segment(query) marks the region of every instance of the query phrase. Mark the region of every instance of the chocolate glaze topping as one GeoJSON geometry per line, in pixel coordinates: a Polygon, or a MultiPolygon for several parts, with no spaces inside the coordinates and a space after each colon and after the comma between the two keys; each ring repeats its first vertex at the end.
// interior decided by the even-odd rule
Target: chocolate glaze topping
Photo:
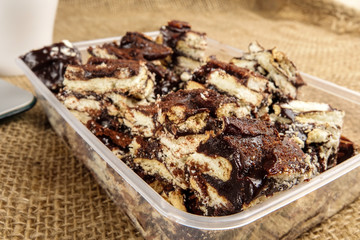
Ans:
{"type": "Polygon", "coordinates": [[[122,37],[120,45],[120,48],[130,49],[134,48],[136,49],[140,49],[142,54],[145,59],[150,60],[162,59],[170,55],[172,52],[171,48],[158,44],[153,41],[143,34],[142,33],[134,32],[127,32],[125,36],[122,37]]]}
{"type": "Polygon", "coordinates": [[[209,61],[204,65],[194,72],[193,79],[191,80],[196,81],[201,83],[205,83],[206,79],[206,77],[214,71],[214,70],[219,69],[223,70],[227,73],[231,75],[236,77],[241,84],[245,85],[250,77],[255,76],[260,78],[264,78],[262,76],[251,71],[247,69],[239,67],[233,64],[226,63],[215,59],[213,59],[209,61]]]}
{"type": "MultiPolygon", "coordinates": [[[[143,51],[142,49],[132,48],[120,48],[114,43],[106,44],[106,43],[99,48],[104,49],[111,55],[112,55],[116,56],[119,59],[137,60],[141,60],[145,61],[146,60],[144,57],[143,51]]],[[[95,57],[96,57],[96,55],[94,51],[94,48],[90,47],[88,49],[89,54],[95,57]]]]}
{"type": "MultiPolygon", "coordinates": [[[[232,103],[237,104],[237,100],[235,98],[226,96],[215,91],[210,89],[194,89],[192,90],[179,90],[176,92],[170,93],[164,96],[156,103],[161,112],[166,115],[168,112],[172,111],[172,107],[182,107],[185,109],[183,118],[180,121],[180,123],[184,122],[190,117],[202,113],[206,114],[205,118],[200,121],[204,121],[205,124],[202,129],[197,129],[197,133],[203,133],[206,131],[210,131],[217,132],[221,131],[223,123],[222,119],[217,117],[217,112],[220,106],[227,103],[232,103]]],[[[196,134],[192,130],[179,128],[179,123],[173,122],[167,118],[163,126],[169,131],[176,137],[192,134],[196,134]]]]}
{"type": "Polygon", "coordinates": [[[22,59],[28,66],[36,75],[39,79],[43,81],[48,88],[56,94],[62,86],[64,75],[67,65],[80,65],[81,61],[80,52],[74,47],[70,45],[63,42],[55,43],[55,44],[44,47],[40,49],[31,51],[21,57],[22,59]]]}
{"type": "Polygon", "coordinates": [[[174,93],[169,94],[163,97],[159,103],[159,107],[165,112],[169,111],[172,106],[177,105],[181,105],[186,107],[186,115],[189,116],[193,115],[199,112],[208,111],[212,117],[216,117],[216,111],[222,103],[236,102],[235,98],[225,96],[213,90],[207,89],[195,89],[193,90],[180,90],[174,93]]]}
{"type": "Polygon", "coordinates": [[[85,72],[84,77],[85,79],[89,79],[99,77],[110,77],[115,76],[117,71],[120,71],[120,69],[126,69],[130,72],[130,76],[134,76],[138,74],[139,72],[140,66],[140,62],[138,61],[133,60],[115,59],[108,59],[102,58],[92,57],[88,60],[87,64],[81,66],[85,72]],[[106,67],[102,67],[102,64],[106,64],[106,67]]]}

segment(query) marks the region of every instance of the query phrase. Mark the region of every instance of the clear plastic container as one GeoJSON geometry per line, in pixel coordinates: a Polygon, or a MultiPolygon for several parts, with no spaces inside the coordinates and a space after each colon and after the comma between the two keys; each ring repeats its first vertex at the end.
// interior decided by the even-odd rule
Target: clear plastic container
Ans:
{"type": "MultiPolygon", "coordinates": [[[[177,209],[167,202],[120,160],[59,102],[56,98],[26,65],[20,58],[16,61],[32,83],[37,94],[38,100],[42,104],[51,124],[56,132],[66,141],[77,157],[89,168],[103,188],[128,216],[145,238],[150,239],[274,239],[282,238],[292,239],[313,226],[332,215],[357,198],[360,194],[360,183],[358,179],[360,172],[360,155],[355,156],[310,180],[283,192],[276,194],[265,201],[245,211],[228,216],[212,217],[194,215],[177,209]]],[[[299,98],[309,101],[325,102],[346,112],[343,135],[360,145],[360,94],[321,79],[302,73],[303,78],[307,82],[307,86],[301,88],[299,98]]],[[[241,55],[242,51],[209,39],[209,55],[216,55],[219,59],[228,60],[232,57],[241,55]]],[[[75,43],[85,57],[87,47],[101,44],[106,42],[119,41],[120,37],[109,38],[75,43]]],[[[153,38],[158,32],[145,33],[153,38]]]]}

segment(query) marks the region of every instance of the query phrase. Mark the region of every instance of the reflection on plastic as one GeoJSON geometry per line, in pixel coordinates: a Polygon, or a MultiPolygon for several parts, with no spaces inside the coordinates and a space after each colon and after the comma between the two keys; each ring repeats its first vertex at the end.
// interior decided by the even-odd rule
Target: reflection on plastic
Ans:
{"type": "Polygon", "coordinates": [[[5,81],[0,79],[0,119],[11,116],[18,113],[25,111],[31,108],[36,103],[36,99],[31,93],[27,91],[17,87],[5,81]]]}

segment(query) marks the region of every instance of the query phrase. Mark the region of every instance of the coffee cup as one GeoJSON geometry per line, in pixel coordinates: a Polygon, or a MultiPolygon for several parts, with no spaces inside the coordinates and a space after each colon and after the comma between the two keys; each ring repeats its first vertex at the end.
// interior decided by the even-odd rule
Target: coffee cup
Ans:
{"type": "Polygon", "coordinates": [[[58,0],[0,0],[0,76],[9,76],[22,74],[21,69],[16,65],[15,60],[18,56],[23,54],[31,50],[51,44],[53,39],[53,32],[58,0]]]}

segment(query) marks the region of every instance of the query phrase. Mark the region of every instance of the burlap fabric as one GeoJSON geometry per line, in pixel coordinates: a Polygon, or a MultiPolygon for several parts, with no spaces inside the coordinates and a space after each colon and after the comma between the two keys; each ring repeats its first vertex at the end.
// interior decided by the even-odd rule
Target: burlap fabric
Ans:
{"type": "MultiPolygon", "coordinates": [[[[189,21],[195,29],[207,32],[208,36],[230,45],[244,49],[250,41],[257,40],[263,45],[269,48],[275,46],[287,53],[301,70],[355,90],[360,91],[360,44],[357,29],[346,31],[350,33],[340,35],[332,31],[332,26],[320,27],[309,24],[311,17],[304,22],[288,19],[281,4],[271,11],[279,11],[279,15],[270,15],[260,11],[253,11],[259,2],[231,1],[214,0],[192,1],[181,0],[164,2],[159,0],[123,1],[109,0],[105,1],[87,0],[60,0],[57,15],[54,34],[54,41],[65,39],[77,41],[121,35],[128,31],[151,31],[156,30],[170,19],[179,19],[189,21]]],[[[36,104],[34,108],[24,113],[0,121],[0,239],[143,239],[127,218],[116,206],[99,186],[86,168],[76,160],[63,142],[51,128],[40,105],[36,104]]],[[[326,221],[304,233],[299,239],[360,239],[360,198],[326,221]]],[[[25,76],[5,77],[5,79],[30,91],[32,87],[25,76]]],[[[285,9],[297,12],[293,5],[285,9]]]]}

